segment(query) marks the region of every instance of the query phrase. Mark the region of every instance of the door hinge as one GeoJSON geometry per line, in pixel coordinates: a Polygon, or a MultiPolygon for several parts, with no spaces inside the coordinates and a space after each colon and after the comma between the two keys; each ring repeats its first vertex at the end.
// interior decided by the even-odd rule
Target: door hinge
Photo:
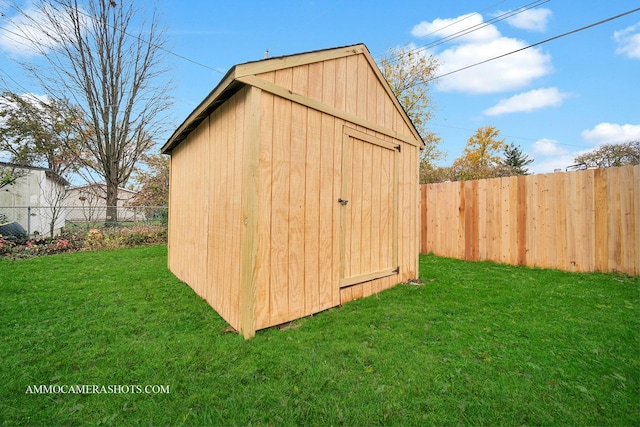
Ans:
{"type": "Polygon", "coordinates": [[[401,148],[402,148],[400,144],[395,147],[399,153],[400,151],[401,153],[401,148]]]}
{"type": "Polygon", "coordinates": [[[394,271],[393,269],[393,273],[398,274],[400,274],[400,268],[398,265],[394,271]]]}

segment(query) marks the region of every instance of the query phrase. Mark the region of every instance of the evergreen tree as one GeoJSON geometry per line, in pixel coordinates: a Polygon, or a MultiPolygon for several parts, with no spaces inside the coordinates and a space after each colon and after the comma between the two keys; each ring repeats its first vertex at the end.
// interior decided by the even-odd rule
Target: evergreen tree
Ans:
{"type": "Polygon", "coordinates": [[[516,145],[512,143],[505,146],[504,151],[504,159],[502,160],[502,164],[507,167],[512,169],[515,174],[520,175],[525,175],[529,173],[527,166],[535,160],[528,158],[528,155],[524,154],[519,146],[514,146],[516,145]]]}

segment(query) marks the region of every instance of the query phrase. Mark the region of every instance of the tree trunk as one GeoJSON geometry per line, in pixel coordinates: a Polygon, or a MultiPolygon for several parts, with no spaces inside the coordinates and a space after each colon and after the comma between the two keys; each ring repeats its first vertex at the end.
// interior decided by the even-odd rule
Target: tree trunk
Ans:
{"type": "Polygon", "coordinates": [[[117,225],[118,217],[117,207],[118,197],[118,185],[111,182],[107,181],[106,186],[106,217],[105,226],[109,227],[117,225]]]}

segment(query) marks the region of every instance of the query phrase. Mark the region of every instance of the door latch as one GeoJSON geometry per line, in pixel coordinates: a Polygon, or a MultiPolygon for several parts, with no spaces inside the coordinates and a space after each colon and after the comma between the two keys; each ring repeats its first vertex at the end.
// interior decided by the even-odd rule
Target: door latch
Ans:
{"type": "Polygon", "coordinates": [[[341,198],[339,198],[338,201],[342,206],[346,206],[348,202],[348,200],[345,200],[341,198]]]}

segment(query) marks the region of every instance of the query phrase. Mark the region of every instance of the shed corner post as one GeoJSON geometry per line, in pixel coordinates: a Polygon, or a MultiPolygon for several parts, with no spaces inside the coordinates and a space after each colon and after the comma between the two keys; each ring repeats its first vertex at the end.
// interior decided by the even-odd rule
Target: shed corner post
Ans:
{"type": "Polygon", "coordinates": [[[256,264],[258,237],[258,163],[261,96],[261,90],[252,86],[248,88],[244,122],[243,166],[242,191],[241,242],[240,311],[240,332],[246,340],[255,336],[256,326],[255,312],[256,306],[256,264]]]}

